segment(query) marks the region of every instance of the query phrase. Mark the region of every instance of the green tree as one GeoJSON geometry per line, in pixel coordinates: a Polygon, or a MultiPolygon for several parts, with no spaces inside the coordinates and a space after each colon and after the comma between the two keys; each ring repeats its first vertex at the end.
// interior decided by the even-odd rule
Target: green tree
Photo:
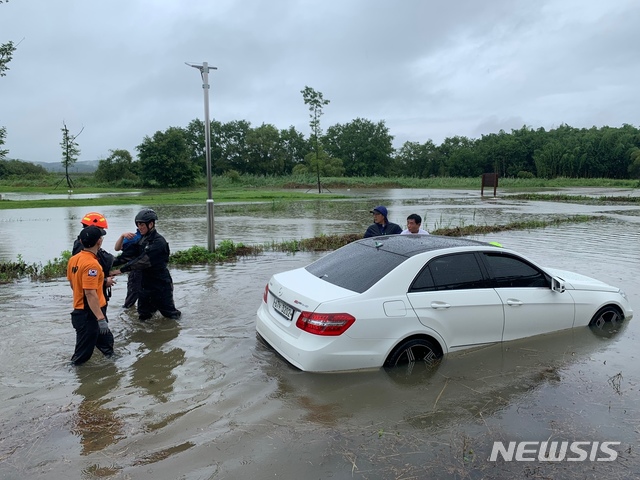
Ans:
{"type": "Polygon", "coordinates": [[[640,179],[640,147],[633,147],[632,152],[631,150],[630,157],[631,163],[629,164],[628,171],[632,178],[640,179]]]}
{"type": "Polygon", "coordinates": [[[250,122],[243,120],[239,121],[233,121],[225,123],[220,126],[219,133],[215,136],[219,151],[219,156],[214,163],[216,173],[220,174],[230,170],[236,171],[240,173],[249,173],[252,167],[249,163],[249,159],[247,141],[247,136],[251,128],[250,122]]]}
{"type": "Polygon", "coordinates": [[[387,176],[392,169],[393,138],[383,120],[376,123],[366,119],[358,118],[344,125],[337,124],[328,128],[324,140],[326,150],[330,157],[342,159],[347,176],[387,176]]]}
{"type": "Polygon", "coordinates": [[[394,175],[423,178],[438,175],[441,167],[441,156],[436,146],[431,139],[423,144],[406,141],[396,153],[394,159],[394,175]]]}
{"type": "Polygon", "coordinates": [[[516,177],[522,172],[528,172],[532,175],[535,170],[535,165],[533,159],[533,153],[541,144],[536,142],[536,138],[542,140],[542,136],[526,126],[518,130],[512,130],[511,135],[501,130],[496,134],[482,135],[474,147],[480,156],[477,160],[484,173],[497,173],[502,177],[516,177]]]}
{"type": "MultiPolygon", "coordinates": [[[[232,170],[238,173],[267,174],[283,175],[291,173],[294,166],[304,162],[305,155],[309,152],[311,147],[302,133],[297,131],[293,126],[279,131],[267,123],[253,129],[248,121],[233,121],[223,124],[213,119],[210,126],[211,137],[212,172],[218,176],[232,170]]],[[[202,175],[206,175],[204,124],[202,120],[197,119],[190,122],[184,131],[192,162],[197,165],[202,175]]]]}
{"type": "Polygon", "coordinates": [[[312,87],[305,86],[305,88],[301,91],[305,105],[309,106],[310,115],[311,141],[316,157],[316,168],[318,193],[322,192],[320,176],[320,137],[322,133],[320,125],[320,118],[323,113],[323,107],[329,104],[330,100],[325,100],[322,93],[315,91],[312,87]]]}
{"type": "Polygon", "coordinates": [[[470,154],[476,144],[473,140],[463,136],[456,136],[452,137],[447,137],[438,148],[442,158],[443,166],[441,174],[445,176],[475,176],[482,173],[482,167],[479,167],[477,158],[470,154]]]}
{"type": "MultiPolygon", "coordinates": [[[[4,127],[0,127],[0,147],[5,144],[6,132],[6,127],[2,126],[4,127]]],[[[1,160],[5,159],[8,153],[8,149],[2,149],[0,148],[0,160],[1,160]]]]}
{"type": "Polygon", "coordinates": [[[628,175],[628,168],[632,161],[631,154],[634,148],[640,146],[640,136],[635,128],[630,125],[626,124],[619,128],[615,128],[606,126],[601,128],[603,135],[603,142],[606,142],[607,152],[603,167],[604,176],[608,178],[626,178],[628,175]]]}
{"type": "Polygon", "coordinates": [[[255,174],[272,175],[280,175],[284,174],[284,153],[280,141],[280,135],[278,129],[272,125],[268,124],[263,124],[259,127],[253,128],[247,133],[246,140],[248,155],[248,159],[249,173],[255,174]]]}
{"type": "Polygon", "coordinates": [[[95,175],[96,180],[107,183],[115,183],[122,180],[135,180],[137,177],[136,172],[137,166],[133,161],[132,155],[129,151],[122,149],[109,150],[109,155],[106,159],[100,160],[95,175]]]}
{"type": "MultiPolygon", "coordinates": [[[[206,176],[206,156],[205,123],[200,119],[193,119],[184,130],[185,140],[190,152],[191,163],[197,165],[203,176],[206,176]]],[[[213,140],[213,131],[211,131],[211,136],[213,140]]]]}
{"type": "MultiPolygon", "coordinates": [[[[185,136],[190,152],[190,156],[193,164],[197,166],[203,177],[207,175],[206,164],[206,152],[205,127],[204,122],[200,119],[196,119],[191,121],[185,130],[185,136]]],[[[230,168],[226,163],[227,159],[223,158],[224,154],[223,149],[224,138],[223,125],[218,121],[212,119],[210,123],[212,174],[222,174],[230,168]]]]}
{"type": "Polygon", "coordinates": [[[177,127],[170,127],[165,132],[157,131],[152,138],[146,136],[141,144],[137,146],[140,168],[140,177],[144,185],[166,187],[184,187],[193,186],[198,175],[198,166],[192,163],[191,157],[184,130],[177,127]]]}
{"type": "Polygon", "coordinates": [[[557,140],[553,140],[546,143],[539,149],[535,151],[534,158],[537,172],[537,176],[541,178],[555,178],[558,174],[560,166],[565,150],[561,142],[557,140]]]}
{"type": "Polygon", "coordinates": [[[8,42],[0,45],[0,77],[4,77],[9,69],[8,65],[12,59],[13,54],[16,49],[16,47],[12,41],[8,42]]]}
{"type": "Polygon", "coordinates": [[[63,138],[60,145],[63,151],[61,163],[65,169],[65,177],[68,188],[73,188],[73,183],[69,175],[69,168],[74,165],[77,161],[80,151],[79,145],[76,141],[77,137],[81,134],[84,129],[84,126],[77,135],[72,135],[68,129],[65,122],[63,122],[63,126],[61,130],[63,134],[63,138]]]}
{"type": "MultiPolygon", "coordinates": [[[[8,43],[0,44],[0,77],[6,76],[6,71],[9,70],[8,64],[12,60],[13,52],[15,51],[16,47],[13,42],[9,41],[8,43]]],[[[2,126],[0,129],[0,147],[1,147],[5,144],[6,132],[6,127],[2,126]]],[[[8,150],[0,148],[0,156],[0,160],[4,159],[8,153],[8,150]]],[[[0,0],[0,4],[4,3],[4,0],[0,0]]]]}
{"type": "MultiPolygon", "coordinates": [[[[8,41],[7,43],[0,44],[0,77],[6,76],[6,71],[9,70],[8,64],[11,60],[16,47],[12,41],[8,41]]],[[[5,3],[5,0],[0,0],[0,4],[5,3]]]]}
{"type": "Polygon", "coordinates": [[[36,165],[32,163],[18,160],[0,160],[0,178],[15,176],[25,177],[26,176],[40,176],[47,175],[46,169],[40,165],[36,165]]]}
{"type": "Polygon", "coordinates": [[[292,172],[294,167],[304,163],[306,155],[312,151],[311,146],[302,133],[298,131],[292,126],[287,129],[280,130],[280,142],[284,157],[284,173],[288,174],[292,172]]]}
{"type": "Polygon", "coordinates": [[[297,174],[312,174],[319,171],[321,176],[328,177],[340,177],[344,176],[345,170],[341,159],[330,157],[321,146],[319,152],[311,151],[305,156],[304,163],[299,163],[293,168],[292,173],[297,174]]]}

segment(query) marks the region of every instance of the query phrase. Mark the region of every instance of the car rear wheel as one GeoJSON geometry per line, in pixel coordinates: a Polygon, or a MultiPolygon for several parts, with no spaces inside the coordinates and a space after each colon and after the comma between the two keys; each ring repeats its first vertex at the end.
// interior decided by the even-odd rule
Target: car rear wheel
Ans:
{"type": "Polygon", "coordinates": [[[405,365],[412,365],[416,363],[423,362],[429,367],[437,365],[442,355],[441,351],[430,340],[417,338],[404,341],[396,347],[388,357],[384,365],[386,367],[393,367],[405,365]]]}
{"type": "Polygon", "coordinates": [[[589,326],[601,329],[608,325],[613,326],[620,324],[624,320],[619,310],[612,306],[606,306],[601,309],[594,315],[589,324],[589,326]]]}

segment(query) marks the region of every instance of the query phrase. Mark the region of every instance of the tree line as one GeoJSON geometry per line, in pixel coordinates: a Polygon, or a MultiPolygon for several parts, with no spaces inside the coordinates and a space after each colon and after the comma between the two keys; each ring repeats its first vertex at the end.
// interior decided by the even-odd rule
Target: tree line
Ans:
{"type": "MultiPolygon", "coordinates": [[[[0,44],[0,77],[4,77],[9,69],[8,65],[12,59],[13,54],[16,49],[16,45],[12,41],[8,41],[8,42],[0,44]]],[[[6,127],[0,125],[0,147],[4,146],[6,135],[6,127]]],[[[0,148],[0,160],[3,160],[9,152],[5,149],[0,148]]],[[[5,3],[4,0],[0,0],[0,4],[5,3]]]]}
{"type": "MultiPolygon", "coordinates": [[[[211,122],[211,154],[213,175],[241,175],[246,174],[275,176],[306,173],[324,176],[404,176],[422,178],[438,176],[473,177],[489,172],[505,177],[534,178],[640,178],[640,129],[631,126],[579,129],[565,125],[549,130],[524,126],[509,133],[502,131],[472,139],[462,136],[447,137],[439,146],[429,139],[426,143],[406,142],[396,151],[393,147],[393,138],[384,122],[358,118],[349,123],[330,126],[322,136],[307,138],[293,127],[281,130],[267,123],[253,128],[248,121],[211,122]]],[[[127,179],[149,186],[176,187],[193,185],[198,177],[206,175],[204,121],[194,119],[186,128],[172,127],[148,137],[137,147],[137,162],[127,150],[111,150],[108,158],[100,161],[96,176],[98,180],[109,183],[127,179]]]]}

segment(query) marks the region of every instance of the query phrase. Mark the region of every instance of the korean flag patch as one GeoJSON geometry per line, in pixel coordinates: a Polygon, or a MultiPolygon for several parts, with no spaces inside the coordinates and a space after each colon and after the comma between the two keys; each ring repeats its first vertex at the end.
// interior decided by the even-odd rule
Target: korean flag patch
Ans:
{"type": "Polygon", "coordinates": [[[88,276],[91,277],[97,277],[98,275],[98,270],[94,269],[89,269],[88,272],[88,276]]]}

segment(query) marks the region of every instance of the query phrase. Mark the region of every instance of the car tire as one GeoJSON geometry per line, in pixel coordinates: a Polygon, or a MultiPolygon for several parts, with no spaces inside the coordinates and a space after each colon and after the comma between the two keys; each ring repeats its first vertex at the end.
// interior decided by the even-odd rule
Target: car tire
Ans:
{"type": "Polygon", "coordinates": [[[384,365],[386,367],[395,367],[405,365],[412,365],[419,362],[424,362],[427,366],[432,367],[437,365],[442,357],[442,353],[440,349],[436,347],[432,341],[421,338],[414,338],[406,340],[398,345],[387,358],[384,365]]]}
{"type": "Polygon", "coordinates": [[[598,311],[592,318],[589,324],[590,327],[601,329],[605,328],[606,325],[612,326],[616,326],[623,322],[623,318],[620,312],[616,307],[610,306],[605,306],[598,311]]]}
{"type": "Polygon", "coordinates": [[[605,338],[612,338],[620,333],[623,326],[623,321],[624,319],[618,310],[615,307],[609,306],[601,309],[594,315],[589,324],[589,327],[591,331],[595,336],[605,338]]]}

